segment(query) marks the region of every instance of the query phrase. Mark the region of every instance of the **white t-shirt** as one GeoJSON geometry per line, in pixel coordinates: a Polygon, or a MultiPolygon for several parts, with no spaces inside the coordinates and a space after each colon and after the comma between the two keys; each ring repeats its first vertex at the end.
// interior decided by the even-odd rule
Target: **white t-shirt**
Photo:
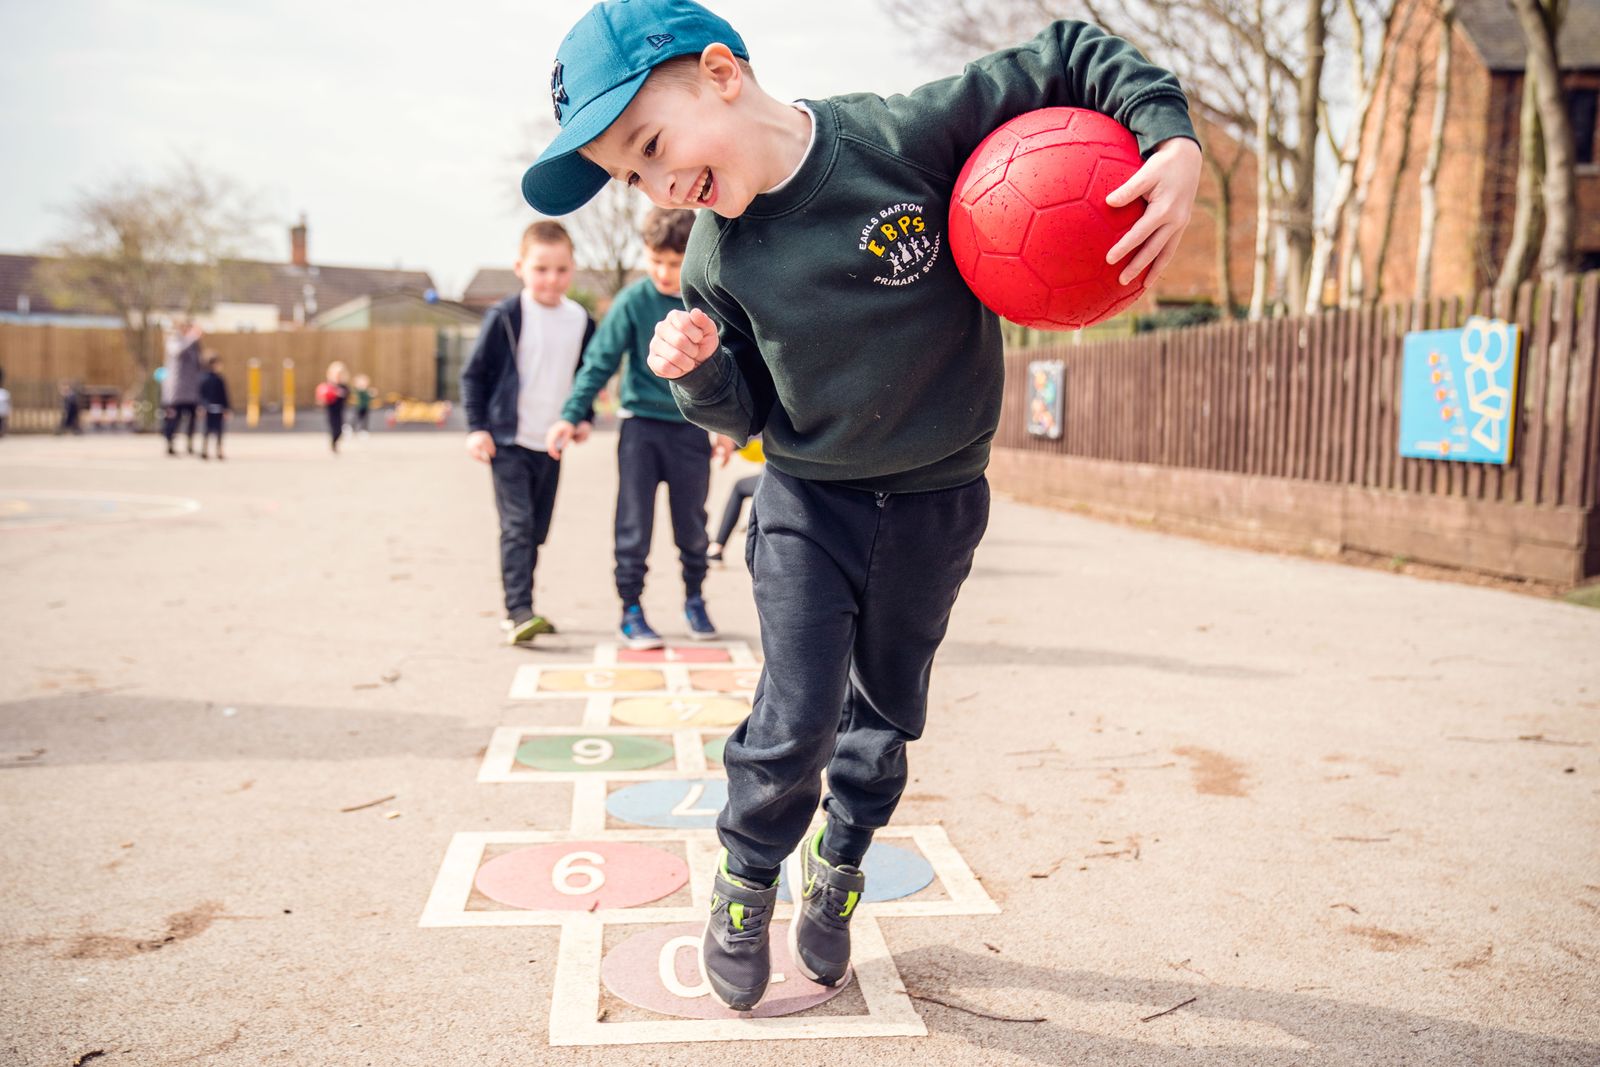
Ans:
{"type": "Polygon", "coordinates": [[[521,295],[522,323],[517,345],[516,359],[519,378],[518,420],[515,444],[543,452],[547,431],[559,417],[571,389],[582,351],[583,339],[588,323],[588,315],[581,305],[565,296],[555,308],[535,302],[525,290],[521,295]]]}

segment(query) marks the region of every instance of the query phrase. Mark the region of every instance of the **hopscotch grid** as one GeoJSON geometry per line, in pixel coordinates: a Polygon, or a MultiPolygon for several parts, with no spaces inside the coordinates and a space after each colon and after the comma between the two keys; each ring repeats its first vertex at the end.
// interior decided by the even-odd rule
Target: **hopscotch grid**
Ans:
{"type": "MultiPolygon", "coordinates": [[[[750,705],[751,688],[696,689],[690,673],[731,676],[762,668],[745,641],[669,646],[665,660],[624,661],[620,644],[598,643],[590,664],[522,666],[510,688],[513,700],[585,700],[580,724],[496,728],[477,777],[480,782],[573,782],[572,821],[568,831],[467,831],[453,835],[419,923],[421,927],[559,926],[562,932],[552,993],[549,1044],[557,1046],[811,1038],[925,1036],[928,1030],[905,990],[877,920],[886,917],[998,914],[999,910],[939,826],[892,827],[877,831],[877,839],[910,841],[929,863],[945,899],[904,899],[860,904],[853,928],[853,969],[865,1014],[800,1013],[765,1019],[700,1020],[667,1017],[600,1022],[605,927],[703,922],[712,892],[712,874],[721,848],[713,828],[608,828],[609,784],[725,777],[720,767],[711,767],[704,749],[709,741],[727,736],[734,723],[680,721],[650,726],[611,721],[617,699],[655,698],[688,703],[720,698],[750,705]],[[680,899],[686,890],[692,903],[576,911],[568,909],[469,910],[477,874],[489,848],[565,842],[668,844],[681,846],[689,867],[689,881],[670,896],[680,899]],[[517,769],[516,753],[527,738],[577,734],[672,738],[672,768],[634,771],[517,769]],[[546,671],[654,672],[664,687],[644,690],[538,689],[546,671]],[[674,652],[708,648],[726,651],[727,661],[695,662],[671,658],[674,652]]],[[[780,901],[773,919],[791,917],[794,905],[780,901]]],[[[787,863],[790,886],[799,884],[793,856],[787,863]]]]}

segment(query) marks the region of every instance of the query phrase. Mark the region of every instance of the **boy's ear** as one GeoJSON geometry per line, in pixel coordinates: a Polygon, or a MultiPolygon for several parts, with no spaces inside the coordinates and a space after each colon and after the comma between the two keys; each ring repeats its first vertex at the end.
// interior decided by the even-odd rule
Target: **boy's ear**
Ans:
{"type": "Polygon", "coordinates": [[[737,98],[742,90],[743,72],[736,58],[725,44],[713,43],[704,49],[700,58],[700,69],[702,77],[716,93],[727,102],[731,102],[737,98]]]}

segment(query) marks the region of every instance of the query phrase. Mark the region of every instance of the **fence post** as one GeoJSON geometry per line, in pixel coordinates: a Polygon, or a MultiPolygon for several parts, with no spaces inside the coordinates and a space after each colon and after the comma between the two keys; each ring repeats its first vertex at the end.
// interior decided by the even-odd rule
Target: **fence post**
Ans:
{"type": "Polygon", "coordinates": [[[248,361],[247,368],[247,426],[253,430],[258,426],[260,415],[261,376],[259,359],[251,357],[248,361]]]}
{"type": "Polygon", "coordinates": [[[282,424],[284,429],[293,429],[295,422],[294,361],[290,358],[285,358],[283,362],[283,391],[282,424]]]}

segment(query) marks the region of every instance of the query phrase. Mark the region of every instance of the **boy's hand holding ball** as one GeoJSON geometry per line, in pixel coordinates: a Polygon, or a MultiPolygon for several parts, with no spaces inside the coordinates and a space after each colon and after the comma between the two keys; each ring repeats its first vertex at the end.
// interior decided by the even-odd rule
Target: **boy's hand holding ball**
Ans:
{"type": "Polygon", "coordinates": [[[652,371],[662,378],[675,379],[688,374],[708,359],[718,349],[719,337],[716,325],[702,310],[697,308],[690,311],[674,310],[656,326],[647,361],[652,371]]]}

